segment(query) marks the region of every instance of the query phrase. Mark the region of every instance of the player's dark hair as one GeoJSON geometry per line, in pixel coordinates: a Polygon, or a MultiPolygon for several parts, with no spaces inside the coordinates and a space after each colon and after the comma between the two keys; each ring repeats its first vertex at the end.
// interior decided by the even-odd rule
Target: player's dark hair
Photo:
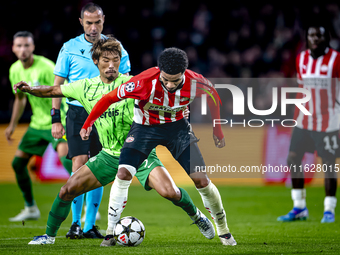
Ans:
{"type": "Polygon", "coordinates": [[[92,59],[94,60],[98,60],[99,62],[99,57],[106,51],[114,53],[117,53],[120,57],[121,59],[122,55],[122,51],[120,43],[117,39],[110,35],[109,35],[100,39],[93,43],[90,53],[92,54],[92,59]]]}
{"type": "Polygon", "coordinates": [[[87,4],[82,8],[81,13],[81,17],[83,20],[84,16],[84,12],[87,11],[91,13],[93,13],[98,10],[104,15],[102,8],[98,5],[94,3],[91,2],[87,4]]]}
{"type": "Polygon", "coordinates": [[[32,33],[28,31],[20,31],[16,33],[15,33],[13,37],[13,40],[17,38],[18,37],[31,37],[34,43],[34,38],[32,33]]]}
{"type": "Polygon", "coordinates": [[[163,51],[160,55],[158,59],[158,66],[160,70],[170,75],[174,75],[180,73],[184,73],[188,66],[188,59],[187,55],[183,50],[173,47],[172,48],[168,48],[163,51]]]}

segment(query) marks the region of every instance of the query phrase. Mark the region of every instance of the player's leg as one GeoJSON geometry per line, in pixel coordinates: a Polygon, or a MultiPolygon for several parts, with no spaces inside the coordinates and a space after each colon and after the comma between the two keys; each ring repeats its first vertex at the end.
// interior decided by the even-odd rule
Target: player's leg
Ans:
{"type": "Polygon", "coordinates": [[[335,170],[335,159],[333,160],[326,160],[322,160],[323,165],[327,166],[327,172],[325,173],[325,177],[324,181],[325,185],[325,193],[326,195],[324,201],[324,214],[321,223],[331,223],[335,221],[335,210],[337,202],[336,194],[337,186],[337,173],[333,170],[335,170]]]}
{"type": "Polygon", "coordinates": [[[34,200],[31,179],[28,172],[27,165],[31,156],[36,155],[42,156],[48,144],[42,137],[43,133],[48,131],[41,130],[37,130],[29,127],[26,132],[22,139],[14,158],[12,162],[12,166],[15,172],[16,179],[19,187],[23,195],[25,203],[25,208],[17,215],[9,219],[10,221],[35,220],[40,218],[40,212],[34,200]]]}
{"type": "MultiPolygon", "coordinates": [[[[100,217],[98,210],[102,199],[104,188],[100,186],[100,188],[92,190],[86,193],[86,197],[85,199],[86,205],[85,222],[83,230],[84,234],[84,237],[89,238],[105,238],[97,230],[95,226],[96,219],[100,217]]],[[[90,143],[90,155],[92,159],[100,152],[102,148],[98,135],[96,128],[94,127],[91,134],[90,143]]]]}
{"type": "MultiPolygon", "coordinates": [[[[66,141],[60,142],[62,141],[58,142],[56,146],[56,150],[58,154],[59,159],[64,167],[71,176],[72,170],[72,160],[71,160],[67,158],[68,150],[68,146],[66,141]]],[[[60,138],[59,140],[61,140],[60,138]]]]}
{"type": "Polygon", "coordinates": [[[128,189],[133,177],[136,173],[138,168],[156,146],[157,144],[157,139],[153,139],[157,136],[157,132],[153,132],[154,129],[147,126],[140,125],[133,122],[121,152],[119,159],[119,167],[117,175],[111,189],[109,202],[108,219],[108,228],[105,235],[112,235],[114,226],[118,221],[127,201],[128,189]]]}
{"type": "Polygon", "coordinates": [[[194,204],[191,198],[187,192],[183,189],[177,187],[167,170],[164,167],[158,166],[152,170],[148,176],[148,180],[147,185],[156,190],[161,196],[171,201],[174,205],[178,206],[184,210],[192,220],[194,224],[196,224],[201,232],[206,238],[210,239],[214,238],[215,234],[215,230],[213,225],[210,221],[194,204]]]}
{"type": "Polygon", "coordinates": [[[287,159],[287,164],[291,171],[290,170],[292,184],[291,197],[293,201],[293,209],[286,214],[278,217],[276,221],[283,221],[287,222],[297,220],[306,220],[308,217],[308,210],[306,206],[306,191],[304,187],[304,168],[302,164],[302,159],[306,151],[307,152],[314,152],[315,146],[313,141],[310,135],[310,131],[298,128],[295,127],[292,134],[289,151],[287,159]]]}
{"type": "Polygon", "coordinates": [[[108,214],[108,227],[106,233],[107,236],[113,235],[113,230],[115,225],[119,220],[122,212],[126,205],[127,201],[128,193],[128,189],[131,183],[133,176],[136,174],[137,170],[136,170],[147,157],[145,154],[137,150],[123,147],[119,160],[119,166],[117,174],[113,184],[111,188],[110,194],[108,214]]]}
{"type": "Polygon", "coordinates": [[[28,172],[27,165],[31,156],[31,155],[25,153],[20,150],[17,150],[14,158],[12,162],[12,166],[15,172],[17,183],[22,193],[25,202],[25,206],[23,210],[17,215],[15,217],[9,218],[9,221],[14,222],[26,220],[36,220],[40,218],[40,213],[38,207],[37,207],[33,197],[32,183],[28,172]]]}
{"type": "MultiPolygon", "coordinates": [[[[81,107],[69,105],[66,121],[66,134],[68,146],[68,158],[72,158],[72,174],[74,173],[82,166],[88,161],[88,156],[90,149],[91,139],[84,141],[80,138],[79,132],[82,126],[88,115],[85,110],[81,107]]],[[[83,231],[81,229],[81,216],[83,205],[84,198],[84,194],[83,194],[73,200],[71,207],[72,213],[72,224],[70,229],[66,235],[66,237],[72,239],[83,235],[83,231]]],[[[95,229],[90,232],[95,232],[100,238],[104,237],[95,229]]]]}
{"type": "Polygon", "coordinates": [[[340,141],[338,135],[339,131],[336,131],[327,133],[323,132],[317,132],[313,133],[313,137],[315,141],[318,155],[322,158],[322,170],[325,171],[325,177],[324,181],[325,187],[324,212],[323,217],[320,223],[331,223],[335,221],[335,209],[337,202],[336,194],[337,186],[337,171],[335,167],[336,165],[336,158],[339,152],[339,147],[340,141]]]}
{"type": "Polygon", "coordinates": [[[198,147],[196,143],[192,143],[191,145],[186,148],[178,158],[177,160],[185,170],[192,180],[194,181],[196,188],[200,194],[204,205],[211,215],[215,223],[219,237],[223,245],[231,245],[233,246],[237,244],[230,232],[227,223],[225,211],[222,202],[220,194],[216,186],[210,181],[205,172],[195,172],[195,166],[205,166],[204,160],[198,147]]]}
{"type": "Polygon", "coordinates": [[[67,182],[60,190],[53,204],[48,218],[46,230],[46,234],[42,236],[38,236],[28,243],[30,244],[53,244],[56,236],[61,224],[67,217],[71,208],[71,204],[74,198],[79,195],[91,190],[102,186],[88,166],[84,165],[75,173],[69,178],[67,182]]]}

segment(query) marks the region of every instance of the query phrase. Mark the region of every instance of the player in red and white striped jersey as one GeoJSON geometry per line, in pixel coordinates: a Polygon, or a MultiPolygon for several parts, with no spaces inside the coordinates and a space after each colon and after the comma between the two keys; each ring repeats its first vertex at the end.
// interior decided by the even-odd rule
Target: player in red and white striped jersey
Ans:
{"type": "MultiPolygon", "coordinates": [[[[304,105],[311,115],[305,115],[296,108],[295,116],[297,124],[293,131],[289,153],[287,161],[289,166],[294,166],[295,171],[291,171],[293,189],[291,193],[294,204],[294,208],[289,213],[278,218],[279,221],[292,221],[298,219],[306,219],[308,216],[308,211],[306,205],[306,191],[304,188],[304,177],[301,163],[305,152],[309,152],[313,153],[315,149],[322,160],[323,167],[322,171],[327,170],[325,174],[325,188],[326,196],[324,202],[324,215],[321,222],[334,222],[334,213],[337,201],[336,196],[337,184],[336,173],[339,169],[335,168],[335,160],[338,155],[339,147],[340,111],[339,99],[340,57],[340,53],[329,47],[329,34],[323,26],[318,24],[310,26],[307,30],[307,43],[308,49],[300,53],[296,58],[297,80],[300,87],[307,89],[311,92],[311,99],[304,105]]],[[[296,97],[303,97],[299,93],[296,97]]]]}
{"type": "MultiPolygon", "coordinates": [[[[134,77],[105,96],[94,106],[80,133],[85,140],[90,133],[90,128],[94,122],[111,104],[126,98],[135,98],[134,120],[122,150],[119,162],[119,169],[113,185],[114,193],[111,204],[115,204],[120,209],[117,213],[117,222],[123,209],[121,205],[127,195],[128,187],[139,166],[146,158],[154,147],[160,144],[166,146],[173,156],[181,165],[193,181],[202,198],[204,204],[214,220],[217,228],[217,232],[223,245],[236,245],[236,242],[230,232],[227,224],[226,217],[219,192],[215,185],[208,178],[205,171],[205,163],[197,145],[198,140],[194,135],[189,125],[182,113],[194,98],[203,94],[207,94],[207,101],[213,119],[220,119],[218,94],[209,81],[201,75],[187,69],[188,61],[186,53],[178,48],[169,48],[162,52],[158,61],[158,67],[149,69],[134,77]]],[[[216,147],[221,148],[225,146],[224,136],[220,125],[216,125],[213,129],[213,137],[216,147]]]]}

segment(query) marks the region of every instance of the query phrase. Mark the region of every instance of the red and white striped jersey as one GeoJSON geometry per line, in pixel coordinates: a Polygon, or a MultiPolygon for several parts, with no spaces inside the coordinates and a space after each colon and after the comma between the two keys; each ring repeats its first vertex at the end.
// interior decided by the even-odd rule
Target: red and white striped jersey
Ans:
{"type": "MultiPolygon", "coordinates": [[[[325,54],[315,59],[311,55],[309,50],[304,51],[299,54],[296,59],[297,79],[299,87],[307,89],[311,92],[311,98],[308,102],[304,104],[305,107],[312,115],[304,115],[297,107],[295,111],[295,118],[297,122],[297,127],[304,129],[321,132],[332,132],[340,129],[339,81],[340,75],[340,56],[338,52],[330,48],[326,48],[325,54]]],[[[297,94],[297,98],[304,97],[301,93],[297,94]]]]}
{"type": "MultiPolygon", "coordinates": [[[[183,118],[183,113],[186,108],[194,99],[207,91],[211,94],[214,94],[216,90],[212,86],[210,82],[201,75],[190,70],[186,70],[184,76],[184,82],[182,88],[178,89],[172,93],[168,92],[162,85],[159,79],[160,71],[158,67],[154,67],[147,70],[138,75],[133,77],[126,83],[119,86],[117,92],[117,96],[119,99],[130,98],[135,98],[134,121],[139,124],[146,125],[157,125],[177,121],[183,118]]],[[[219,107],[219,103],[217,102],[216,106],[219,107]]]]}

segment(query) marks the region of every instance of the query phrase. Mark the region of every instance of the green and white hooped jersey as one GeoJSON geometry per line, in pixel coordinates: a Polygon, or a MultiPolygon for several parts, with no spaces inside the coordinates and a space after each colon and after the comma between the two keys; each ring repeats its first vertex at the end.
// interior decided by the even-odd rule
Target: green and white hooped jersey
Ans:
{"type": "MultiPolygon", "coordinates": [[[[104,151],[112,155],[119,156],[120,152],[131,126],[133,119],[134,99],[126,99],[119,102],[112,104],[94,123],[98,132],[100,141],[104,151]]],[[[61,90],[64,96],[78,100],[84,107],[87,112],[90,113],[95,104],[106,94],[110,92],[120,85],[128,81],[133,76],[127,76],[119,74],[118,78],[110,84],[103,83],[99,76],[89,79],[85,79],[67,84],[61,86],[61,90]]]]}

